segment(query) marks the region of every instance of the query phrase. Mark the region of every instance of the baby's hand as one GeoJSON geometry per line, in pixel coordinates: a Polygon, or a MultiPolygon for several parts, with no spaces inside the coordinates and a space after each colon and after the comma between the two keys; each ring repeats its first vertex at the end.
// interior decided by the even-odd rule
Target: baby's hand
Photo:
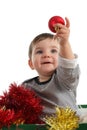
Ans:
{"type": "Polygon", "coordinates": [[[65,18],[66,24],[67,25],[59,24],[59,23],[54,26],[56,29],[56,33],[55,38],[59,38],[60,40],[60,45],[63,45],[68,43],[70,31],[69,26],[70,28],[70,23],[68,18],[67,17],[65,18]]]}
{"type": "Polygon", "coordinates": [[[80,123],[87,123],[87,114],[86,114],[82,116],[80,118],[80,123]]]}

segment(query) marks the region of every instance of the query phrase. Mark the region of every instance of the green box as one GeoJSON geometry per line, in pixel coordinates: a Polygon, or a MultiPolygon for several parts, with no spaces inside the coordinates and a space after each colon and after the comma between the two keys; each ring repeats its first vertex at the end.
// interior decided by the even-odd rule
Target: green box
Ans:
{"type": "Polygon", "coordinates": [[[80,124],[78,129],[76,130],[87,130],[87,124],[85,122],[84,124],[80,124]]]}
{"type": "Polygon", "coordinates": [[[17,126],[13,125],[9,128],[5,127],[2,128],[2,130],[47,130],[46,127],[46,125],[32,124],[25,124],[17,126]]]}
{"type": "MultiPolygon", "coordinates": [[[[9,128],[3,127],[2,130],[47,130],[46,125],[41,125],[31,124],[27,125],[29,124],[22,124],[24,125],[19,125],[18,127],[14,125],[13,125],[9,128]]],[[[78,129],[77,127],[77,130],[87,130],[87,124],[80,124],[78,129]]]]}

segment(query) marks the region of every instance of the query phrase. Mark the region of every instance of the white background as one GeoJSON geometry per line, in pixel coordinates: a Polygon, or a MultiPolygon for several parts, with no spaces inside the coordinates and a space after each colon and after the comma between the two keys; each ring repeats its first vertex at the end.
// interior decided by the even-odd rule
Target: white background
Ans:
{"type": "Polygon", "coordinates": [[[25,80],[25,79],[30,78],[36,75],[36,72],[31,70],[28,66],[27,62],[28,60],[28,47],[31,41],[34,37],[40,33],[45,32],[51,32],[48,28],[48,22],[49,18],[55,15],[59,15],[63,17],[64,19],[66,15],[70,20],[71,24],[71,28],[70,26],[71,31],[70,40],[73,51],[78,54],[79,58],[78,62],[79,62],[81,70],[80,82],[79,83],[77,91],[77,103],[80,104],[87,104],[87,93],[86,89],[87,85],[87,37],[87,16],[86,11],[87,13],[87,7],[86,0],[30,0],[0,0],[0,94],[4,93],[3,92],[3,91],[8,90],[9,85],[14,82],[18,83],[18,84],[25,80]]]}

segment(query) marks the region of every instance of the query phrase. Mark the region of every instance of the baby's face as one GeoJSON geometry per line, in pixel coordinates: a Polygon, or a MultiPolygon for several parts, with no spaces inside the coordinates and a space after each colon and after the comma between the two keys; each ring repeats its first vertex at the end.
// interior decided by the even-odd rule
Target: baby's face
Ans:
{"type": "Polygon", "coordinates": [[[58,46],[58,42],[57,40],[46,38],[48,39],[43,40],[39,42],[35,45],[34,46],[32,53],[31,63],[31,67],[37,71],[40,75],[51,75],[57,67],[58,65],[58,53],[59,49],[58,46]]]}

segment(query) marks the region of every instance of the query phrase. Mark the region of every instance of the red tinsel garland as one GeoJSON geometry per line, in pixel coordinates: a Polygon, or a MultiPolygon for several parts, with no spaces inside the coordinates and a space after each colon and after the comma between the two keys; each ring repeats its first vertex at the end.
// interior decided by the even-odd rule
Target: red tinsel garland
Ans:
{"type": "Polygon", "coordinates": [[[4,110],[2,107],[0,110],[0,128],[4,127],[2,126],[8,127],[13,123],[14,111],[15,110],[9,110],[11,109],[4,110]]]}
{"type": "Polygon", "coordinates": [[[27,89],[22,85],[18,85],[15,83],[14,83],[9,86],[9,91],[4,92],[2,96],[0,96],[0,128],[2,128],[4,126],[10,126],[12,124],[16,124],[16,125],[24,123],[27,124],[39,124],[44,123],[40,120],[39,116],[41,115],[43,108],[43,106],[41,104],[41,100],[36,94],[33,90],[29,89],[27,89]]]}

